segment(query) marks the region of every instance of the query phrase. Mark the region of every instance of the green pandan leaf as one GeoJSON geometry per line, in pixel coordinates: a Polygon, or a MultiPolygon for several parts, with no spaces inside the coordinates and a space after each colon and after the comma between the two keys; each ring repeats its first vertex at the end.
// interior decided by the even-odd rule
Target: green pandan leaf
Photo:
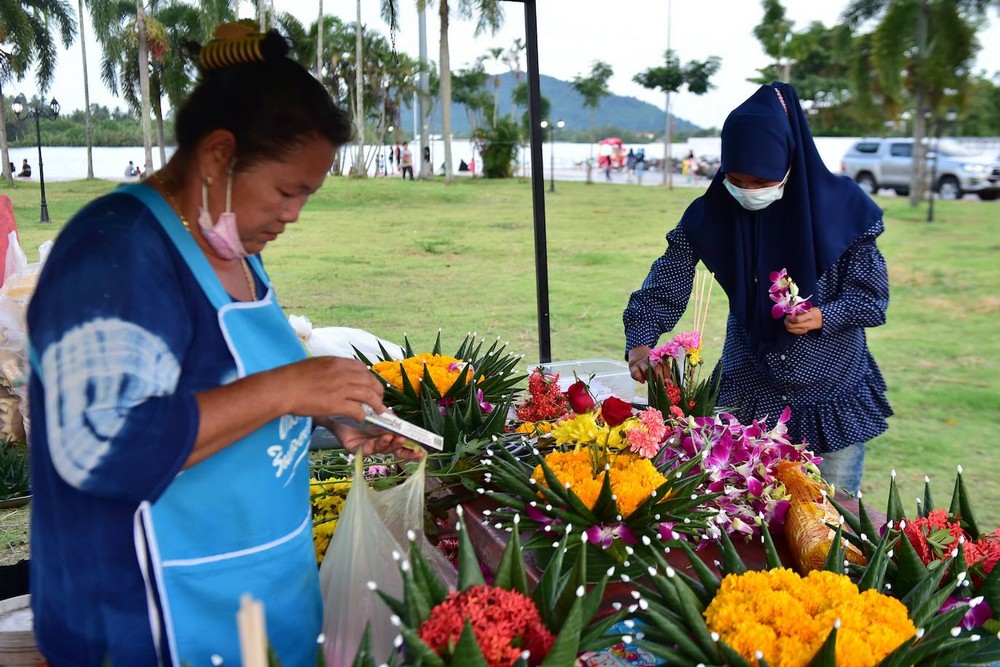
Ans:
{"type": "Polygon", "coordinates": [[[700,597],[705,604],[715,597],[721,584],[721,580],[716,574],[694,551],[686,542],[680,541],[679,545],[687,557],[704,592],[700,597]]]}
{"type": "Polygon", "coordinates": [[[952,515],[957,514],[961,517],[961,523],[966,532],[970,535],[973,540],[978,540],[980,536],[980,531],[976,521],[971,501],[961,473],[960,468],[956,478],[956,484],[952,504],[954,507],[957,499],[957,513],[954,508],[951,511],[952,515]]]}
{"type": "Polygon", "coordinates": [[[611,488],[610,479],[610,475],[605,474],[603,478],[601,489],[597,500],[592,511],[594,515],[604,521],[614,520],[618,512],[618,507],[611,488]]]}
{"type": "Polygon", "coordinates": [[[650,607],[642,615],[648,626],[645,630],[647,641],[657,635],[664,637],[660,642],[646,644],[652,650],[652,645],[663,646],[674,646],[685,655],[686,660],[678,660],[670,664],[704,664],[710,662],[714,651],[708,652],[691,639],[691,634],[684,623],[668,614],[650,607]]]}
{"type": "Polygon", "coordinates": [[[779,569],[784,567],[776,548],[766,522],[761,522],[760,528],[765,551],[766,567],[767,570],[774,569],[779,569]]]}
{"type": "Polygon", "coordinates": [[[460,591],[465,591],[475,586],[486,584],[483,576],[477,556],[463,518],[460,511],[459,516],[458,531],[459,547],[458,551],[459,571],[458,587],[460,591]]]}
{"type": "Polygon", "coordinates": [[[570,607],[560,630],[549,652],[541,663],[541,667],[561,667],[574,664],[579,650],[580,635],[583,627],[581,594],[583,586],[581,585],[574,602],[570,607]]]}
{"type": "Polygon", "coordinates": [[[899,521],[905,518],[905,512],[899,497],[895,476],[895,471],[893,470],[890,480],[890,485],[887,504],[886,515],[887,521],[891,521],[898,525],[899,521]]]}
{"type": "Polygon", "coordinates": [[[452,665],[459,665],[471,667],[490,667],[479,646],[472,628],[471,621],[466,619],[462,632],[456,644],[450,661],[452,665]]]}
{"type": "Polygon", "coordinates": [[[721,569],[724,574],[744,574],[748,569],[740,557],[727,532],[723,530],[720,537],[721,547],[721,569]]]}
{"type": "Polygon", "coordinates": [[[844,574],[844,562],[846,554],[843,544],[843,534],[842,527],[838,525],[833,539],[827,552],[823,568],[824,571],[840,574],[844,574]]]}
{"type": "Polygon", "coordinates": [[[411,568],[415,584],[426,593],[430,601],[431,607],[436,606],[445,600],[449,593],[448,587],[432,568],[424,556],[417,542],[410,542],[410,558],[411,568]]]}
{"type": "Polygon", "coordinates": [[[551,551],[551,557],[545,567],[530,597],[538,608],[543,622],[548,628],[557,627],[561,619],[555,617],[554,612],[556,602],[561,592],[560,577],[564,554],[568,541],[568,533],[563,536],[551,551]]]}
{"type": "Polygon", "coordinates": [[[899,539],[895,549],[896,574],[894,583],[895,595],[903,596],[916,586],[928,573],[928,569],[922,561],[907,537],[899,530],[899,539]]]}
{"type": "Polygon", "coordinates": [[[706,626],[703,614],[705,607],[698,599],[682,578],[678,577],[671,568],[667,573],[667,578],[674,586],[680,601],[678,612],[685,622],[688,630],[700,646],[711,655],[715,653],[716,649],[715,644],[706,626]]]}
{"type": "Polygon", "coordinates": [[[818,652],[808,664],[807,667],[837,667],[836,662],[836,644],[839,621],[832,629],[818,652]]]}
{"type": "Polygon", "coordinates": [[[399,629],[401,634],[404,638],[407,654],[407,658],[404,664],[411,665],[417,664],[429,667],[446,667],[444,660],[433,651],[421,638],[416,630],[404,624],[399,629]]]}
{"type": "Polygon", "coordinates": [[[883,591],[887,569],[889,562],[888,551],[895,542],[888,530],[879,541],[875,550],[871,551],[870,542],[867,546],[868,563],[857,585],[861,591],[867,590],[883,591]]]}
{"type": "Polygon", "coordinates": [[[519,521],[515,520],[510,537],[505,547],[498,565],[494,573],[493,585],[497,587],[516,591],[524,595],[528,595],[529,589],[523,557],[523,553],[519,535],[519,521]]]}
{"type": "Polygon", "coordinates": [[[931,492],[930,481],[928,477],[925,477],[923,497],[922,502],[919,507],[919,516],[925,519],[934,508],[934,503],[931,492]]]}
{"type": "Polygon", "coordinates": [[[731,647],[723,641],[718,641],[718,650],[725,660],[726,667],[755,667],[756,663],[751,663],[731,647]]]}
{"type": "MultiPolygon", "coordinates": [[[[986,601],[994,611],[994,616],[1000,615],[1000,565],[996,565],[980,586],[976,590],[976,595],[982,595],[986,601]]],[[[999,627],[992,632],[1000,631],[999,627]]]]}
{"type": "MultiPolygon", "coordinates": [[[[354,659],[352,662],[352,667],[375,667],[375,659],[371,650],[371,643],[370,622],[366,622],[364,632],[354,659]]],[[[324,663],[321,655],[317,667],[323,667],[324,663]]]]}
{"type": "MultiPolygon", "coordinates": [[[[441,355],[441,330],[439,329],[436,336],[435,342],[432,349],[432,354],[437,355],[441,355]]],[[[409,350],[409,345],[407,345],[408,351],[408,356],[415,356],[409,350]]],[[[467,335],[466,340],[467,341],[469,337],[467,335]]]]}

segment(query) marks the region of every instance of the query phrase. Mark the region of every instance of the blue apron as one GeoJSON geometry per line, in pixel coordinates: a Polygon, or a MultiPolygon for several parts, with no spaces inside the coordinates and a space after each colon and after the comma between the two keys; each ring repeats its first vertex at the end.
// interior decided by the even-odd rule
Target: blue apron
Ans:
{"type": "MultiPolygon", "coordinates": [[[[137,547],[142,561],[148,558],[159,609],[166,636],[158,639],[167,643],[174,665],[209,666],[220,656],[227,667],[241,665],[236,615],[245,592],[264,602],[268,640],[285,667],[314,667],[323,614],[313,543],[309,488],[308,449],[312,420],[286,414],[179,474],[156,503],[143,503],[137,515],[137,547]]],[[[277,302],[257,257],[248,258],[268,292],[256,302],[233,302],[192,236],[159,194],[142,184],[119,188],[150,207],[218,312],[219,325],[236,363],[239,378],[306,358],[305,352],[277,302]]]]}

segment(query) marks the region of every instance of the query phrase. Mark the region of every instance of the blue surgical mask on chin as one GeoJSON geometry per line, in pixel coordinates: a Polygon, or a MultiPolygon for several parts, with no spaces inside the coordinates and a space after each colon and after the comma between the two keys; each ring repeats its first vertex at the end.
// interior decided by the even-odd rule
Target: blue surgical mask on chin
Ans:
{"type": "Polygon", "coordinates": [[[762,188],[750,189],[738,187],[724,177],[724,185],[729,192],[744,209],[751,211],[758,211],[764,209],[774,202],[782,198],[784,188],[791,170],[788,170],[781,182],[776,185],[762,188]]]}

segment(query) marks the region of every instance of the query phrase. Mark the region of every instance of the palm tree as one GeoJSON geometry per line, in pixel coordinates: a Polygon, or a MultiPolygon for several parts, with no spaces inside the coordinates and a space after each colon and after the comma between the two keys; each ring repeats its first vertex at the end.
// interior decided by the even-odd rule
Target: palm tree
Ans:
{"type": "MultiPolygon", "coordinates": [[[[449,185],[454,182],[451,148],[451,96],[452,90],[448,36],[450,13],[449,0],[440,0],[439,10],[440,24],[440,55],[439,59],[440,79],[440,91],[442,110],[442,130],[445,152],[445,171],[446,181],[449,185]]],[[[474,37],[478,37],[488,28],[493,35],[501,28],[504,19],[502,0],[456,0],[455,5],[459,17],[463,19],[476,19],[474,37]]]]}
{"type": "Polygon", "coordinates": [[[590,126],[592,138],[590,158],[588,162],[586,174],[588,183],[592,183],[592,172],[593,142],[597,140],[593,135],[593,129],[595,120],[596,110],[600,103],[601,99],[610,94],[608,82],[613,74],[613,68],[608,64],[601,61],[595,61],[592,66],[591,72],[588,78],[578,74],[570,85],[583,97],[584,106],[590,109],[590,126]]]}
{"type": "Polygon", "coordinates": [[[84,112],[85,128],[85,136],[87,151],[87,179],[94,179],[93,162],[93,138],[91,118],[89,87],[89,79],[86,48],[86,39],[84,25],[84,0],[78,0],[79,34],[81,49],[85,106],[84,112]]]}
{"type": "Polygon", "coordinates": [[[865,105],[871,98],[880,100],[882,108],[893,118],[898,118],[902,111],[913,109],[914,161],[910,186],[909,204],[915,207],[923,200],[926,180],[925,137],[929,134],[928,122],[933,123],[948,106],[965,107],[970,79],[971,66],[978,48],[975,39],[976,22],[996,0],[852,0],[842,17],[843,21],[854,28],[874,18],[879,21],[872,32],[859,38],[854,81],[858,101],[865,105]]]}
{"type": "Polygon", "coordinates": [[[13,177],[9,168],[9,155],[5,122],[4,85],[15,80],[21,80],[27,71],[34,65],[35,77],[42,92],[46,91],[51,84],[55,69],[57,53],[53,31],[57,25],[61,42],[68,48],[76,34],[77,27],[67,4],[61,0],[23,0],[19,2],[0,1],[0,158],[2,162],[2,173],[8,185],[13,185],[13,177]]]}

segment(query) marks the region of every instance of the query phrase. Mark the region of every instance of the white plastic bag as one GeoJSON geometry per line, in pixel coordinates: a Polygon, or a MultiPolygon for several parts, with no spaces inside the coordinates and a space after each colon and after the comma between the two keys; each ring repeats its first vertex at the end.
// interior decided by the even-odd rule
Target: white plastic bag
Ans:
{"type": "Polygon", "coordinates": [[[355,457],[354,480],[320,569],[320,579],[324,608],[323,632],[325,636],[324,653],[326,664],[332,667],[352,664],[368,623],[372,650],[379,664],[389,661],[398,628],[389,620],[392,613],[368,583],[373,582],[378,589],[397,599],[402,598],[402,582],[396,558],[405,558],[409,551],[408,531],[413,533],[432,566],[453,586],[458,579],[454,568],[424,537],[423,526],[425,458],[407,480],[398,486],[379,492],[373,491],[364,480],[362,457],[355,457]]]}
{"type": "Polygon", "coordinates": [[[380,359],[382,355],[379,347],[380,343],[393,359],[402,359],[405,355],[401,346],[380,338],[369,332],[361,329],[345,327],[328,327],[314,328],[307,316],[290,315],[289,322],[309,353],[314,356],[333,356],[355,358],[355,347],[371,360],[380,359]]]}

